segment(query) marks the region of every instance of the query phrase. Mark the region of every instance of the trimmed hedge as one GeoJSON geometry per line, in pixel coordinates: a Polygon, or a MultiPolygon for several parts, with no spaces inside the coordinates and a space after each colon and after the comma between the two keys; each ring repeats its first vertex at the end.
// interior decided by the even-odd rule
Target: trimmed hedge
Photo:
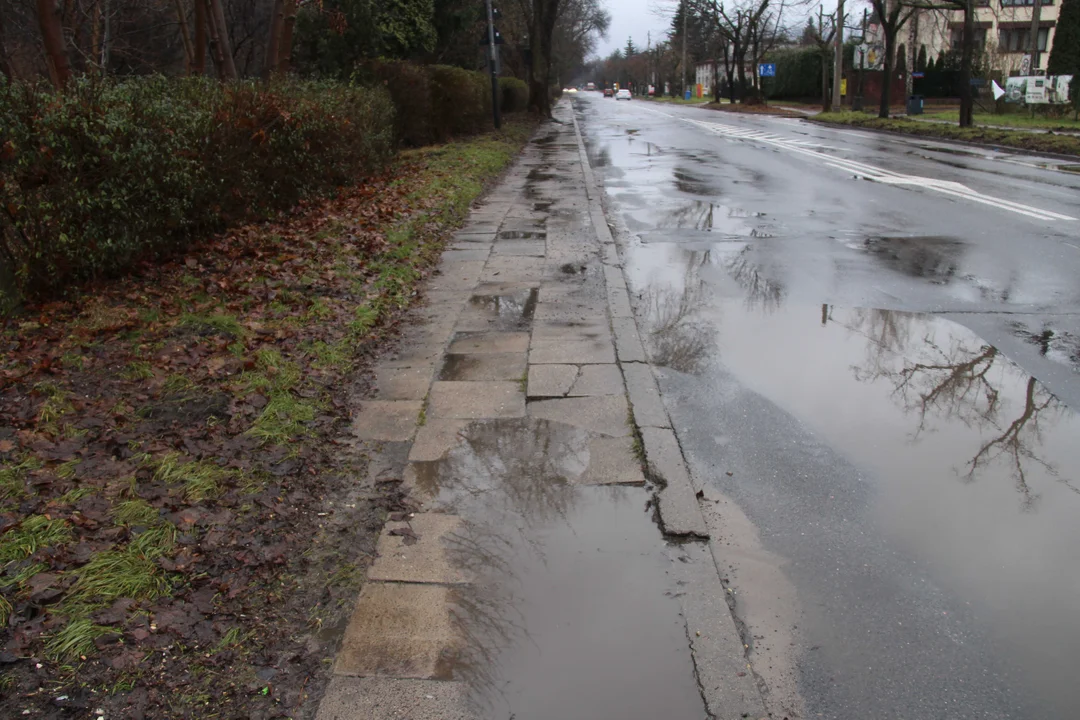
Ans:
{"type": "MultiPolygon", "coordinates": [[[[762,89],[767,98],[786,99],[820,98],[822,91],[822,56],[815,46],[806,48],[786,49],[770,52],[765,58],[767,62],[776,63],[776,77],[761,78],[762,89]]],[[[833,63],[829,61],[830,69],[833,63]]]]}
{"type": "Polygon", "coordinates": [[[225,86],[212,80],[151,78],[112,82],[76,81],[60,95],[47,86],[0,82],[0,262],[10,269],[7,281],[22,296],[46,296],[73,282],[121,272],[136,262],[179,249],[193,236],[245,218],[255,218],[294,206],[301,199],[325,193],[383,167],[392,156],[394,107],[382,90],[327,82],[285,82],[266,88],[249,82],[225,86]]]}
{"type": "Polygon", "coordinates": [[[521,112],[528,109],[529,97],[529,89],[527,83],[520,79],[508,77],[499,78],[501,109],[503,113],[521,112]]]}
{"type": "Polygon", "coordinates": [[[432,65],[427,68],[430,74],[432,106],[432,129],[437,140],[445,140],[455,135],[471,134],[491,128],[491,89],[489,77],[482,73],[469,71],[456,67],[440,65],[432,65]]]}
{"type": "MultiPolygon", "coordinates": [[[[355,77],[364,82],[381,84],[389,93],[397,110],[395,129],[398,141],[405,145],[417,147],[445,141],[456,135],[467,135],[492,129],[491,94],[490,75],[443,65],[419,65],[404,61],[379,61],[370,62],[358,68],[355,77]]],[[[503,113],[526,111],[528,107],[528,85],[517,78],[499,78],[500,106],[503,113]]]]}

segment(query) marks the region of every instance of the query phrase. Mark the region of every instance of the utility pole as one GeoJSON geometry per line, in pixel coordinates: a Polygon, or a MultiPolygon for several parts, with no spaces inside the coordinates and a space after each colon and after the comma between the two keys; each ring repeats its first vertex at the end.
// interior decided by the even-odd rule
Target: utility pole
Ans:
{"type": "Polygon", "coordinates": [[[491,79],[493,120],[495,129],[501,129],[501,115],[498,80],[496,63],[497,57],[497,51],[492,0],[486,0],[486,8],[488,24],[489,66],[491,79]]]}
{"type": "Polygon", "coordinates": [[[682,52],[682,79],[683,83],[680,97],[685,97],[687,85],[687,38],[688,16],[688,3],[684,0],[682,1],[683,25],[682,39],[683,43],[682,52]]]}
{"type": "Polygon", "coordinates": [[[868,11],[864,7],[864,12],[862,22],[862,26],[860,46],[857,50],[859,54],[858,61],[858,70],[857,89],[856,94],[853,99],[852,109],[860,112],[863,108],[863,99],[862,95],[863,89],[863,80],[865,61],[865,52],[862,48],[866,42],[867,15],[868,11]]]}
{"type": "Polygon", "coordinates": [[[1036,75],[1039,68],[1039,45],[1038,40],[1041,16],[1041,0],[1033,0],[1032,11],[1032,21],[1030,31],[1030,47],[1031,63],[1029,73],[1031,75],[1036,75]]]}
{"type": "Polygon", "coordinates": [[[844,11],[844,0],[838,0],[836,20],[835,47],[833,82],[833,107],[838,110],[841,106],[841,91],[843,56],[843,31],[845,18],[844,11]]]}

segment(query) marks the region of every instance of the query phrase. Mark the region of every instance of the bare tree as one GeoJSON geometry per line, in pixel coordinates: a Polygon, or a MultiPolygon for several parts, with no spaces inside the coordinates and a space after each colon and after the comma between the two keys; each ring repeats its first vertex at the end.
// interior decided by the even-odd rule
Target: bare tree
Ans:
{"type": "Polygon", "coordinates": [[[61,16],[55,0],[37,0],[38,18],[45,50],[53,83],[58,89],[63,88],[68,82],[70,78],[70,66],[66,51],[61,16]]]}
{"type": "Polygon", "coordinates": [[[551,117],[550,85],[551,81],[551,55],[553,35],[562,0],[532,0],[529,28],[529,35],[532,64],[530,76],[530,109],[543,117],[551,117]]]}
{"type": "Polygon", "coordinates": [[[4,14],[0,11],[0,72],[9,82],[15,79],[15,73],[11,64],[7,49],[7,44],[4,14]]]}
{"type": "MultiPolygon", "coordinates": [[[[930,10],[959,11],[963,17],[963,27],[961,44],[960,101],[959,127],[970,127],[973,123],[974,98],[971,83],[974,62],[975,44],[975,31],[974,22],[976,0],[894,0],[899,6],[906,6],[905,14],[910,18],[911,11],[930,10]]],[[[871,0],[876,12],[879,4],[884,4],[888,0],[871,0]]],[[[891,55],[887,48],[885,60],[889,62],[891,55]]],[[[892,39],[895,44],[895,31],[892,39]]]]}
{"type": "Polygon", "coordinates": [[[834,57],[833,46],[833,40],[836,34],[837,25],[834,12],[826,17],[823,7],[819,7],[818,20],[816,27],[811,19],[807,26],[805,36],[818,50],[822,63],[822,106],[824,112],[829,112],[831,108],[831,95],[829,91],[830,60],[834,57]]]}
{"type": "Polygon", "coordinates": [[[222,0],[205,0],[208,4],[208,26],[214,47],[215,59],[218,63],[219,75],[224,80],[236,80],[238,76],[229,35],[229,28],[225,17],[222,0]]]}

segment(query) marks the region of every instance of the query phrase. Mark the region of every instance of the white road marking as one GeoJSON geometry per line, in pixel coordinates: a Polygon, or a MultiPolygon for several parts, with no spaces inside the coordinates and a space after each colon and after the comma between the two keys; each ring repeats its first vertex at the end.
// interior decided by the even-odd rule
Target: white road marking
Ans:
{"type": "Polygon", "coordinates": [[[754,141],[770,145],[789,152],[817,159],[829,167],[854,174],[871,181],[894,186],[920,188],[998,208],[1043,221],[1062,220],[1069,221],[1077,219],[1066,215],[982,194],[958,182],[898,173],[854,160],[839,157],[813,149],[828,147],[807,141],[783,138],[758,130],[685,118],[649,108],[641,109],[697,126],[715,134],[736,139],[754,141]]]}

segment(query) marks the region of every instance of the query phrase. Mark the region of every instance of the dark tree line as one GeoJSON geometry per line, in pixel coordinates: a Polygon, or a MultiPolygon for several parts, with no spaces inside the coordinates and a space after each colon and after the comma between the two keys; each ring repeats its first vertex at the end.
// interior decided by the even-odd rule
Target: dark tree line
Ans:
{"type": "MultiPolygon", "coordinates": [[[[113,0],[0,0],[0,72],[10,80],[48,77],[60,89],[75,75],[119,76],[158,73],[169,75],[214,75],[224,81],[297,72],[309,76],[348,78],[360,62],[373,58],[403,59],[481,69],[486,61],[480,41],[487,23],[482,0],[113,0]]],[[[547,115],[550,111],[549,86],[559,77],[580,69],[598,34],[605,32],[610,19],[598,0],[502,0],[503,72],[526,79],[531,85],[534,109],[547,115]]]]}

